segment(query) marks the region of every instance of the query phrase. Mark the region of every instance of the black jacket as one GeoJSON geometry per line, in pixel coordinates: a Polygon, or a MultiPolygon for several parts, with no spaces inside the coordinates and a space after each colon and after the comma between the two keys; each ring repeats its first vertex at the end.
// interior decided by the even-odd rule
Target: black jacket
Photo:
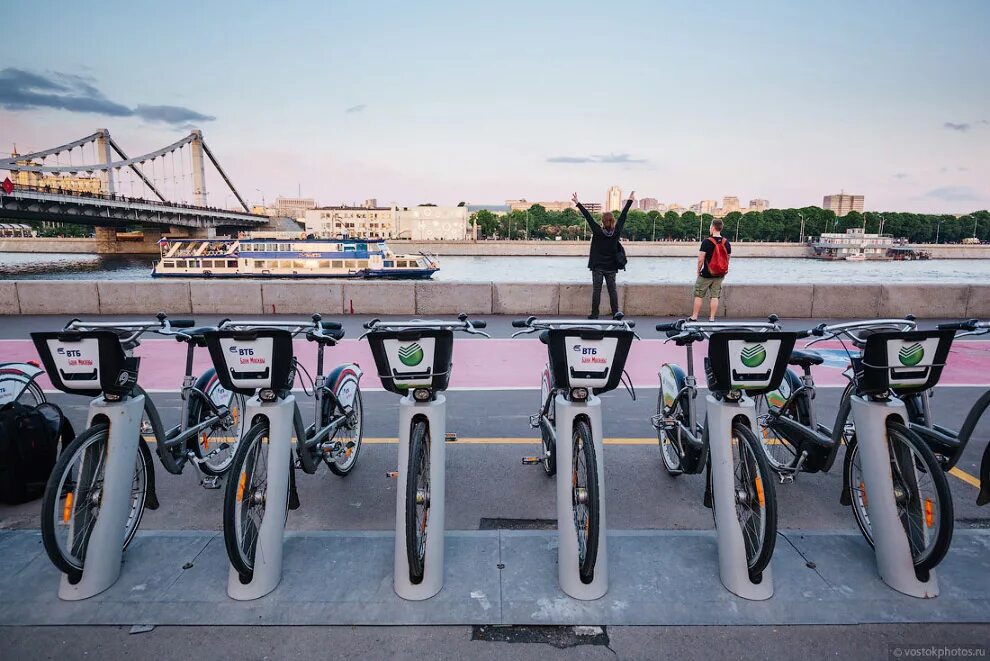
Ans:
{"type": "Polygon", "coordinates": [[[603,229],[593,218],[584,206],[578,203],[578,208],[588,223],[593,234],[590,249],[588,268],[593,270],[612,271],[619,270],[618,260],[619,240],[626,218],[627,213],[631,206],[633,200],[629,199],[625,204],[616,222],[615,228],[611,235],[606,234],[603,229]]]}

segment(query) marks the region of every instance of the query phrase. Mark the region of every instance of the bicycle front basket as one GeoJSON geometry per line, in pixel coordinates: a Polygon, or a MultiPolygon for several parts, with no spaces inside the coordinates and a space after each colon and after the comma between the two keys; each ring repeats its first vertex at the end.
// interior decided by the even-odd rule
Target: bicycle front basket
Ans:
{"type": "Polygon", "coordinates": [[[582,387],[591,388],[597,394],[615,389],[619,384],[634,334],[629,330],[611,329],[607,330],[572,328],[570,329],[549,329],[549,355],[555,383],[567,388],[582,387]]]}
{"type": "Polygon", "coordinates": [[[220,382],[227,390],[250,396],[258,389],[271,389],[280,391],[291,388],[293,376],[292,366],[293,350],[291,333],[286,329],[262,328],[243,330],[224,329],[207,331],[204,336],[220,382]]]}
{"type": "Polygon", "coordinates": [[[453,342],[453,331],[448,329],[416,329],[393,331],[374,331],[367,335],[383,387],[390,392],[404,395],[411,388],[431,388],[437,391],[444,391],[449,383],[451,367],[453,342]]]}
{"type": "Polygon", "coordinates": [[[726,393],[731,390],[741,390],[752,396],[776,390],[783,380],[787,365],[787,360],[795,344],[797,335],[792,332],[717,331],[709,337],[708,368],[709,389],[714,392],[726,393]]]}
{"type": "Polygon", "coordinates": [[[868,336],[861,360],[855,362],[858,368],[856,374],[861,394],[880,394],[889,389],[905,394],[923,391],[933,387],[937,384],[944,366],[955,334],[954,330],[929,330],[901,332],[879,332],[868,336]]]}
{"type": "Polygon", "coordinates": [[[95,397],[105,392],[120,395],[129,394],[137,382],[139,358],[126,356],[116,333],[109,330],[34,332],[31,337],[53,385],[63,392],[95,397]]]}

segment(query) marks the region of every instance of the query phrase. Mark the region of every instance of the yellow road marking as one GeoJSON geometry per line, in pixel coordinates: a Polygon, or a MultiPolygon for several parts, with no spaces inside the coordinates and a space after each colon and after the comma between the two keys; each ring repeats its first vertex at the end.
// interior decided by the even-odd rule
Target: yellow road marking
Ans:
{"type": "Polygon", "coordinates": [[[950,469],[949,473],[964,482],[976,488],[980,488],[980,482],[978,478],[956,467],[950,469]]]}
{"type": "MultiPolygon", "coordinates": [[[[478,437],[462,437],[454,441],[449,441],[448,444],[455,445],[493,444],[522,445],[540,444],[539,438],[478,437]]],[[[605,438],[604,445],[646,446],[658,444],[657,438],[618,438],[605,438]]],[[[980,488],[980,482],[978,478],[956,467],[950,470],[949,473],[972,487],[980,488]]],[[[361,442],[369,444],[397,444],[399,440],[395,437],[365,437],[361,442]]],[[[149,444],[155,443],[155,437],[144,437],[149,444]]],[[[214,438],[215,441],[233,441],[233,438],[214,438]]]]}

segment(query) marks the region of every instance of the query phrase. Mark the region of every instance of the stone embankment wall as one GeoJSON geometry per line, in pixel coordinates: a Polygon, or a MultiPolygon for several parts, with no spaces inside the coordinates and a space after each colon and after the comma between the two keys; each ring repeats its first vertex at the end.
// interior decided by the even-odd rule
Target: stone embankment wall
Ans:
{"type": "MultiPolygon", "coordinates": [[[[528,315],[587,315],[592,288],[589,284],[324,281],[172,280],[117,281],[68,280],[0,281],[0,314],[152,314],[162,310],[170,314],[309,314],[317,311],[330,317],[343,314],[448,315],[458,313],[528,315]]],[[[950,284],[893,284],[889,285],[835,284],[753,285],[727,285],[723,293],[721,314],[739,318],[760,318],[771,313],[794,318],[848,318],[899,317],[910,313],[922,318],[990,318],[990,285],[950,284]]],[[[692,300],[691,285],[619,285],[620,306],[630,316],[687,316],[692,300]]]]}

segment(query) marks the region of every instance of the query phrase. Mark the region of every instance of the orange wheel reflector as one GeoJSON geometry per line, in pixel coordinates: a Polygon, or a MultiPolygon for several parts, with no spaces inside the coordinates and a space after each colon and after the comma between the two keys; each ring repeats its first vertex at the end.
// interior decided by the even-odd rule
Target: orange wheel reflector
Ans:
{"type": "Polygon", "coordinates": [[[761,507],[765,507],[765,496],[761,478],[757,475],[754,480],[758,501],[761,507]]]}
{"type": "Polygon", "coordinates": [[[864,506],[868,506],[868,499],[865,484],[862,480],[859,484],[859,488],[862,495],[862,501],[864,506]]]}
{"type": "Polygon", "coordinates": [[[246,484],[246,473],[242,473],[239,480],[237,494],[237,500],[242,501],[245,488],[246,484]]]}
{"type": "Polygon", "coordinates": [[[925,521],[928,528],[934,527],[934,513],[933,502],[931,498],[926,498],[924,504],[925,521]]]}
{"type": "Polygon", "coordinates": [[[63,523],[68,523],[69,519],[70,519],[74,497],[74,492],[68,492],[66,496],[62,517],[63,523]]]}
{"type": "Polygon", "coordinates": [[[232,417],[235,424],[238,422],[238,409],[235,405],[231,410],[232,417]]]}
{"type": "Polygon", "coordinates": [[[207,432],[201,432],[201,444],[204,450],[209,450],[209,438],[207,432]]]}

